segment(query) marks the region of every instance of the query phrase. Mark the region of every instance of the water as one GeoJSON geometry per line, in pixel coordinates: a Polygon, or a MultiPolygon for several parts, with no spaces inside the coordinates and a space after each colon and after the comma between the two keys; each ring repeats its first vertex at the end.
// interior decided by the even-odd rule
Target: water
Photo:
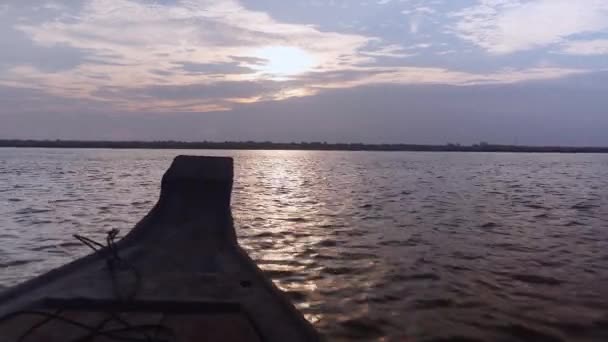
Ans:
{"type": "Polygon", "coordinates": [[[102,241],[107,229],[120,228],[123,234],[149,211],[158,197],[160,178],[176,154],[226,155],[235,157],[235,181],[232,207],[240,243],[326,337],[331,339],[441,340],[557,341],[562,340],[599,341],[608,340],[608,155],[336,152],[283,151],[70,150],[58,149],[0,149],[0,286],[10,286],[90,252],[70,236],[76,232],[102,241]]]}

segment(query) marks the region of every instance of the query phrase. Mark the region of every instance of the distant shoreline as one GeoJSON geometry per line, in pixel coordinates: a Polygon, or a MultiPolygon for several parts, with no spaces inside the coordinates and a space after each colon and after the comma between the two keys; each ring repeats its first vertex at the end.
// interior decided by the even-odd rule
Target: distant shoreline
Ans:
{"type": "Polygon", "coordinates": [[[537,153],[608,153],[608,147],[583,147],[561,146],[535,146],[503,145],[483,143],[465,146],[457,144],[435,145],[405,144],[377,144],[306,142],[294,143],[256,142],[251,141],[239,142],[211,142],[151,141],[87,141],[65,140],[6,140],[0,140],[0,147],[31,148],[96,148],[119,149],[205,149],[214,150],[218,149],[239,150],[302,150],[325,151],[406,151],[429,152],[496,152],[537,153]]]}

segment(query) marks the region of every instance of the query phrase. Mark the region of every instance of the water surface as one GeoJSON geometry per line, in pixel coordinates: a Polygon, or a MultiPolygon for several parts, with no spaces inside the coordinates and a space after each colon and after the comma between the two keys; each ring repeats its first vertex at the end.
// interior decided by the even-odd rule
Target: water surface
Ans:
{"type": "Polygon", "coordinates": [[[176,154],[222,155],[235,157],[235,180],[232,205],[239,242],[327,338],[333,339],[440,340],[558,341],[563,340],[608,341],[608,155],[373,152],[253,151],[0,149],[0,286],[10,286],[90,252],[71,237],[76,232],[102,241],[107,230],[118,227],[124,234],[151,209],[158,196],[161,177],[176,154]]]}

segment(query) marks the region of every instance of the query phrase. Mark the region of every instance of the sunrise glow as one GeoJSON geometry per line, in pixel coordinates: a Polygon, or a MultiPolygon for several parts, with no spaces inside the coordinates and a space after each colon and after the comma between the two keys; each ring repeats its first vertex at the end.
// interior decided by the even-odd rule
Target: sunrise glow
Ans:
{"type": "Polygon", "coordinates": [[[311,54],[301,48],[285,46],[268,46],[270,47],[265,47],[255,52],[256,57],[266,60],[266,63],[258,66],[258,69],[262,72],[278,76],[287,76],[300,74],[309,71],[314,68],[317,62],[311,54]]]}

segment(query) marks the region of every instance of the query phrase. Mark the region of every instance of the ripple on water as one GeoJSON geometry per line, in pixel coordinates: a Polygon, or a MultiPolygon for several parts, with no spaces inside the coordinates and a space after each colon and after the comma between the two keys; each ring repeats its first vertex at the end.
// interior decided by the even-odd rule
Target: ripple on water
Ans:
{"type": "Polygon", "coordinates": [[[298,274],[297,272],[293,270],[277,269],[270,269],[266,268],[264,268],[264,273],[270,277],[274,279],[281,279],[285,278],[292,277],[298,274]]]}
{"type": "Polygon", "coordinates": [[[338,243],[336,240],[330,239],[326,239],[318,242],[317,245],[321,247],[332,247],[338,245],[338,243]]]}
{"type": "Polygon", "coordinates": [[[511,278],[515,280],[531,284],[537,284],[544,285],[557,286],[563,284],[563,282],[555,278],[547,276],[543,276],[535,274],[511,274],[511,278]]]}
{"type": "Polygon", "coordinates": [[[30,259],[26,260],[13,260],[5,262],[0,262],[0,267],[15,267],[24,265],[28,264],[42,261],[42,259],[30,259]]]}
{"type": "Polygon", "coordinates": [[[52,210],[54,209],[46,208],[40,208],[26,207],[28,208],[23,208],[16,211],[15,210],[15,214],[20,215],[28,215],[46,213],[54,211],[52,210]]]}
{"type": "Polygon", "coordinates": [[[436,281],[440,280],[440,276],[436,274],[430,273],[421,273],[409,274],[395,273],[390,276],[391,281],[401,282],[422,281],[436,281]]]}
{"type": "Polygon", "coordinates": [[[572,206],[571,209],[573,209],[581,211],[588,211],[595,208],[599,207],[598,205],[590,203],[581,202],[572,206]]]}
{"type": "Polygon", "coordinates": [[[500,250],[510,251],[513,252],[532,253],[536,251],[534,248],[529,247],[522,245],[521,245],[514,243],[505,242],[501,242],[499,243],[488,243],[487,246],[493,249],[500,250]]]}
{"type": "Polygon", "coordinates": [[[565,340],[551,333],[542,331],[539,329],[534,329],[530,327],[519,324],[511,324],[498,328],[503,332],[511,336],[516,338],[521,341],[554,342],[561,342],[565,341],[565,340]]]}
{"type": "Polygon", "coordinates": [[[350,319],[340,322],[340,326],[345,330],[342,333],[344,337],[356,338],[360,339],[364,338],[369,339],[381,338],[380,337],[384,336],[384,332],[381,327],[386,324],[386,322],[372,319],[368,317],[359,317],[350,319]]]}
{"type": "Polygon", "coordinates": [[[308,219],[301,217],[289,217],[291,218],[287,218],[281,219],[288,222],[292,222],[299,223],[308,222],[308,219]]]}
{"type": "Polygon", "coordinates": [[[526,207],[534,209],[541,209],[545,210],[548,209],[548,208],[542,205],[533,203],[532,203],[525,204],[526,207]]]}
{"type": "MultiPolygon", "coordinates": [[[[608,253],[607,206],[608,158],[602,155],[370,153],[274,151],[192,151],[192,153],[235,156],[235,182],[232,206],[240,242],[307,315],[321,317],[314,323],[329,340],[454,341],[500,340],[505,341],[608,340],[608,324],[602,317],[608,307],[603,289],[608,288],[608,253]],[[551,309],[559,306],[576,307],[578,317],[590,317],[585,322],[551,309]]],[[[157,199],[160,178],[176,151],[13,150],[0,148],[0,200],[7,208],[0,217],[0,285],[12,284],[59,265],[89,250],[67,237],[76,232],[102,239],[107,227],[130,227],[143,217],[157,199]]]]}
{"type": "Polygon", "coordinates": [[[361,271],[360,269],[351,267],[343,267],[333,266],[335,267],[327,266],[329,267],[325,267],[322,269],[323,273],[333,275],[342,275],[353,274],[353,273],[361,271]]]}
{"type": "Polygon", "coordinates": [[[64,241],[66,242],[61,242],[57,244],[57,246],[65,248],[80,247],[81,247],[84,245],[80,242],[64,241]]]}
{"type": "Polygon", "coordinates": [[[308,297],[307,293],[302,291],[290,290],[285,291],[285,292],[290,299],[296,303],[302,303],[306,301],[308,297]]]}
{"type": "Polygon", "coordinates": [[[420,310],[441,309],[449,308],[454,306],[455,304],[453,300],[445,298],[437,298],[433,299],[421,299],[415,300],[413,304],[413,308],[420,310]]]}

